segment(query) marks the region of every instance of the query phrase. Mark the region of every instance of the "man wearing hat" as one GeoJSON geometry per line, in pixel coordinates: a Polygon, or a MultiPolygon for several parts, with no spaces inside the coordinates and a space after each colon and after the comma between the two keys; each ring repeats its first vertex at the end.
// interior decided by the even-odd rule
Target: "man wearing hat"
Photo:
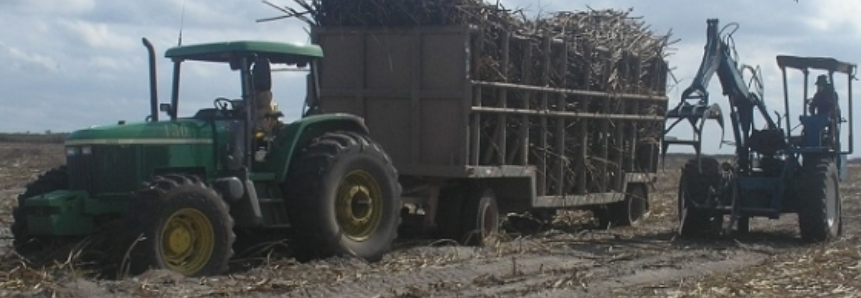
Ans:
{"type": "Polygon", "coordinates": [[[819,75],[816,82],[817,90],[813,98],[810,100],[808,109],[811,115],[820,115],[827,116],[830,121],[825,135],[828,142],[831,142],[831,134],[835,132],[839,117],[838,96],[832,84],[828,81],[828,77],[825,75],[819,75]]]}
{"type": "Polygon", "coordinates": [[[809,112],[813,115],[823,115],[831,117],[837,107],[838,99],[837,94],[834,89],[832,84],[829,83],[827,75],[819,75],[816,82],[817,90],[809,105],[809,112]]]}

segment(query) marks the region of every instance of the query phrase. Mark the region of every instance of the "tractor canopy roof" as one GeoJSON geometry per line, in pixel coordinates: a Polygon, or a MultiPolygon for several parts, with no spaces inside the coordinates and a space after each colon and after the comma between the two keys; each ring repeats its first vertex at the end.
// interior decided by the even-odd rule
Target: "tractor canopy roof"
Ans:
{"type": "Polygon", "coordinates": [[[179,46],[168,49],[165,53],[165,57],[175,60],[193,60],[215,62],[231,62],[236,61],[239,56],[250,54],[255,54],[261,58],[268,58],[271,63],[280,64],[304,64],[312,60],[324,57],[322,50],[318,45],[308,44],[300,44],[266,41],[229,41],[227,42],[219,42],[200,44],[179,46]]]}
{"type": "Polygon", "coordinates": [[[794,68],[803,70],[814,69],[819,69],[853,75],[856,65],[851,63],[841,61],[828,57],[802,57],[794,56],[781,55],[777,56],[777,64],[782,68],[794,68]]]}

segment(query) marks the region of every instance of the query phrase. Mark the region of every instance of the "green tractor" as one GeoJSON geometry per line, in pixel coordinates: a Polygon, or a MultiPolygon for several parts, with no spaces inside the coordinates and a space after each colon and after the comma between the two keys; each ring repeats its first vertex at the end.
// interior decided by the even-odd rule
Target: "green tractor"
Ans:
{"type": "MultiPolygon", "coordinates": [[[[280,112],[259,112],[263,94],[271,91],[271,65],[286,65],[309,69],[311,78],[315,78],[317,61],[324,56],[319,46],[260,41],[239,41],[177,46],[166,51],[165,56],[174,62],[171,103],[158,103],[155,79],[155,54],[150,41],[143,39],[149,55],[151,113],[145,122],[92,127],[71,133],[65,141],[66,164],[43,174],[19,197],[12,228],[16,250],[25,257],[66,239],[77,239],[106,231],[118,261],[127,272],[137,274],[151,268],[172,270],[187,276],[224,274],[233,255],[237,232],[274,233],[290,241],[290,246],[299,260],[336,256],[356,256],[372,262],[380,260],[390,249],[400,223],[401,191],[397,173],[388,155],[369,135],[362,118],[347,114],[306,113],[301,119],[290,123],[280,122],[280,112]],[[223,63],[240,74],[241,99],[214,99],[214,107],[201,109],[189,117],[178,116],[180,67],[184,61],[223,63]],[[159,112],[165,112],[169,119],[159,120],[159,112]]],[[[306,101],[316,100],[316,82],[312,79],[306,101]]]]}

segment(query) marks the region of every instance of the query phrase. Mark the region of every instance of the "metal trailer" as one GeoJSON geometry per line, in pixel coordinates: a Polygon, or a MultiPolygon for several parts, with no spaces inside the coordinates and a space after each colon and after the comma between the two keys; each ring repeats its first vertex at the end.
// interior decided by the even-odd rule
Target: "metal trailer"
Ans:
{"type": "Polygon", "coordinates": [[[499,213],[534,211],[538,213],[559,208],[591,209],[604,225],[638,225],[648,214],[648,186],[655,181],[660,141],[668,100],[665,96],[668,68],[663,56],[642,62],[637,53],[624,53],[626,63],[615,63],[612,55],[622,51],[597,47],[577,47],[575,42],[540,36],[521,36],[505,31],[493,43],[500,45],[494,53],[501,64],[500,80],[479,80],[488,60],[485,54],[486,36],[476,25],[400,28],[338,27],[313,27],[311,40],[323,48],[327,59],[320,64],[317,85],[309,88],[307,112],[346,112],[364,117],[372,137],[386,149],[399,171],[405,205],[419,206],[423,212],[425,227],[434,227],[440,236],[462,238],[473,232],[480,232],[478,242],[499,228],[499,213]],[[617,67],[615,80],[625,86],[612,92],[593,91],[589,88],[570,89],[563,86],[566,80],[608,82],[610,70],[617,67]],[[590,57],[580,69],[571,68],[571,48],[588,51],[590,57]]]}

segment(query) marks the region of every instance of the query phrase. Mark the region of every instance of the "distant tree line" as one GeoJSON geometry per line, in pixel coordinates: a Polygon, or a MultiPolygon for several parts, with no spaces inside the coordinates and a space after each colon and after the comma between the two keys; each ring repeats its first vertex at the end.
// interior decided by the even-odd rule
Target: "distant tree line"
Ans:
{"type": "Polygon", "coordinates": [[[55,143],[60,144],[64,142],[66,137],[69,133],[56,133],[48,130],[43,133],[33,133],[29,132],[17,133],[0,133],[0,142],[32,143],[55,143]]]}

